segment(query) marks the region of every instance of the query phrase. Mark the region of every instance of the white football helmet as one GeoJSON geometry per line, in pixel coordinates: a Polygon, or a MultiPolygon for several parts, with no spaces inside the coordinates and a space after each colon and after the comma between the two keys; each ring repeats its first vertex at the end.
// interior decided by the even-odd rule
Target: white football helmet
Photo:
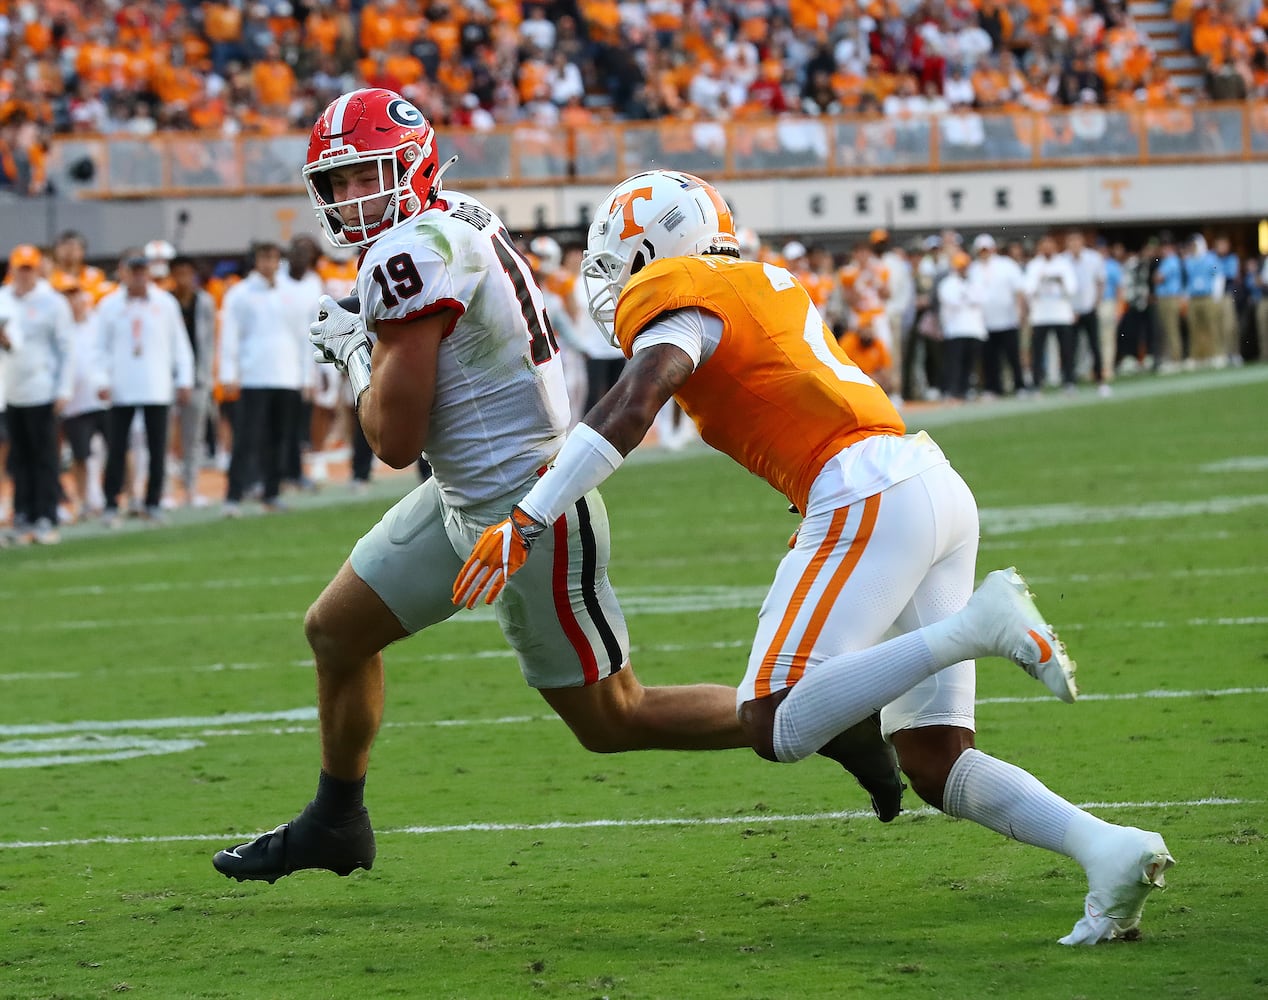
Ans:
{"type": "Polygon", "coordinates": [[[168,277],[170,270],[170,261],[176,257],[176,251],[172,244],[165,240],[151,240],[144,245],[143,253],[148,262],[148,270],[151,277],[157,280],[168,277]]]}
{"type": "Polygon", "coordinates": [[[785,244],[780,255],[784,258],[785,262],[790,264],[807,257],[807,249],[801,242],[794,240],[785,244]]]}
{"type": "Polygon", "coordinates": [[[550,275],[557,271],[562,263],[562,251],[558,243],[552,238],[548,236],[540,236],[532,240],[529,245],[529,251],[538,260],[538,270],[544,275],[550,275]]]}
{"type": "Polygon", "coordinates": [[[716,189],[698,177],[681,171],[659,169],[641,173],[617,185],[603,200],[590,227],[581,272],[586,291],[589,311],[596,324],[616,343],[613,324],[619,295],[632,276],[656,259],[703,254],[723,254],[738,257],[740,252],[731,210],[716,189]]]}

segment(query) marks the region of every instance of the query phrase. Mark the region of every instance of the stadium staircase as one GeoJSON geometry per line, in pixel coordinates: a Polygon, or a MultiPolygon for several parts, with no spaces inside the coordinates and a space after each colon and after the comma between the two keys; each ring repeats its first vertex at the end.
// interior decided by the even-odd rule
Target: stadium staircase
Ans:
{"type": "Polygon", "coordinates": [[[1159,62],[1174,82],[1181,95],[1186,99],[1195,99],[1204,93],[1204,76],[1200,60],[1191,52],[1183,48],[1176,23],[1171,16],[1171,3],[1166,0],[1129,0],[1128,12],[1139,28],[1147,37],[1159,62]]]}

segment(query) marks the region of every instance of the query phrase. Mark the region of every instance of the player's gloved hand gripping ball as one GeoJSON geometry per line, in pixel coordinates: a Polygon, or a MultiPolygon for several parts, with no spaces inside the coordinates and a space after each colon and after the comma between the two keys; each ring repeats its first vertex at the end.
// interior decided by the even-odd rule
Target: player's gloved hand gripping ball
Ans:
{"type": "Polygon", "coordinates": [[[317,320],[310,325],[310,340],[314,347],[314,358],[319,363],[333,364],[338,371],[347,374],[349,359],[358,348],[364,346],[368,352],[370,344],[365,325],[359,314],[359,301],[353,296],[338,302],[328,295],[322,295],[318,301],[319,311],[317,320]]]}
{"type": "Polygon", "coordinates": [[[481,596],[486,594],[484,604],[491,604],[501,592],[510,576],[521,568],[534,541],[547,527],[531,518],[517,506],[512,509],[511,517],[486,529],[481,536],[456,579],[453,589],[453,603],[472,609],[481,596]]]}

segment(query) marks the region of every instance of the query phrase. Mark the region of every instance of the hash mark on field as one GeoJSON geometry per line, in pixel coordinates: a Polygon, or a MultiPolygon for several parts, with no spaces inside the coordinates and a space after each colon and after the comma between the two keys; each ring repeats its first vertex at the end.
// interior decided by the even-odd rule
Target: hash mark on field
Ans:
{"type": "Polygon", "coordinates": [[[1144,520],[1161,520],[1204,517],[1232,514],[1268,505],[1268,494],[1211,497],[1193,501],[1156,501],[1148,503],[1097,506],[1071,503],[1026,506],[982,508],[979,512],[982,533],[991,535],[1010,534],[1064,526],[1144,520]]]}
{"type": "MultiPolygon", "coordinates": [[[[783,823],[813,823],[874,818],[871,810],[851,810],[808,814],[723,816],[719,817],[659,817],[636,819],[606,819],[528,823],[503,823],[481,822],[447,825],[420,825],[378,831],[378,836],[423,835],[481,832],[491,833],[607,829],[630,829],[664,827],[764,826],[783,823]]],[[[235,834],[216,833],[186,835],[80,838],[57,840],[0,842],[0,850],[111,845],[129,845],[222,841],[234,839],[235,834]]],[[[1262,804],[1260,799],[1204,798],[1192,800],[1128,802],[1088,802],[1076,804],[1081,808],[1102,810],[1192,808],[1262,804]]],[[[896,822],[901,823],[904,819],[942,815],[939,811],[926,807],[904,812],[896,822]]]]}
{"type": "MultiPolygon", "coordinates": [[[[1096,537],[1062,536],[1058,537],[1027,539],[1024,544],[1028,547],[1039,547],[1050,545],[1061,548],[1071,548],[1117,546],[1144,546],[1155,547],[1157,543],[1153,535],[1139,534],[1096,537]]],[[[1184,543],[1210,541],[1223,541],[1244,536],[1225,530],[1215,530],[1202,532],[1168,534],[1169,542],[1184,543]]],[[[1016,550],[1018,542],[1014,540],[982,540],[979,544],[979,551],[998,549],[1016,550]]]]}
{"type": "Polygon", "coordinates": [[[1241,472],[1245,471],[1254,472],[1268,470],[1268,455],[1256,455],[1234,457],[1206,464],[1199,466],[1200,471],[1208,473],[1241,472]]]}

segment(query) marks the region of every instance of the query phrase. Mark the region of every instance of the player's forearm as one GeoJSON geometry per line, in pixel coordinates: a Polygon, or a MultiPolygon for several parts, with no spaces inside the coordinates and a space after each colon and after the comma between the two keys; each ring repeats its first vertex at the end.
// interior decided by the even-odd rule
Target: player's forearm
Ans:
{"type": "Polygon", "coordinates": [[[357,411],[357,415],[368,444],[377,457],[394,469],[404,469],[417,461],[421,454],[427,427],[426,419],[419,425],[402,418],[399,405],[394,406],[391,398],[392,394],[388,388],[373,385],[361,395],[357,411]]]}
{"type": "Polygon", "coordinates": [[[582,422],[572,431],[552,466],[517,505],[527,516],[542,525],[550,525],[590,490],[598,486],[619,467],[624,457],[609,440],[588,424],[582,422]]]}
{"type": "Polygon", "coordinates": [[[584,420],[625,456],[641,443],[661,409],[685,383],[694,370],[694,363],[685,351],[671,344],[658,344],[637,352],[615,385],[585,416],[584,420]]]}
{"type": "Polygon", "coordinates": [[[644,439],[666,399],[658,401],[634,380],[623,380],[598,401],[584,417],[584,423],[608,441],[624,458],[644,439]]]}

